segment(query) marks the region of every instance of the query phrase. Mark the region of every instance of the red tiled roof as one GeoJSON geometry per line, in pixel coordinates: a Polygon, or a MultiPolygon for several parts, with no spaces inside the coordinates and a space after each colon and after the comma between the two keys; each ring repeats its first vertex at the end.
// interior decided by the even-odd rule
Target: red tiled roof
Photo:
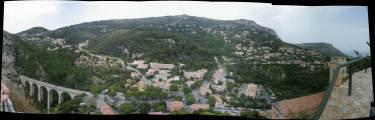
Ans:
{"type": "Polygon", "coordinates": [[[168,106],[170,110],[171,111],[176,111],[182,109],[184,106],[182,102],[180,101],[171,101],[171,103],[170,101],[168,106]]]}

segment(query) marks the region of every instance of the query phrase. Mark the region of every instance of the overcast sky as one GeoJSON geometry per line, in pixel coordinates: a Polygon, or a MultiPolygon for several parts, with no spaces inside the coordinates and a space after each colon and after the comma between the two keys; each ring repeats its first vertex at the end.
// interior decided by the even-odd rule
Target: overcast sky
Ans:
{"type": "Polygon", "coordinates": [[[112,19],[152,17],[171,15],[179,15],[183,14],[225,20],[246,19],[253,20],[260,25],[274,29],[283,41],[290,43],[301,43],[324,42],[330,43],[344,52],[350,51],[354,49],[365,52],[370,51],[365,41],[369,41],[368,18],[367,7],[361,6],[301,6],[278,6],[269,4],[261,3],[229,2],[198,2],[188,1],[184,2],[178,1],[131,2],[124,2],[122,1],[110,2],[60,1],[6,1],[4,5],[4,30],[12,33],[16,33],[37,26],[41,26],[51,30],[66,26],[90,21],[112,19]]]}

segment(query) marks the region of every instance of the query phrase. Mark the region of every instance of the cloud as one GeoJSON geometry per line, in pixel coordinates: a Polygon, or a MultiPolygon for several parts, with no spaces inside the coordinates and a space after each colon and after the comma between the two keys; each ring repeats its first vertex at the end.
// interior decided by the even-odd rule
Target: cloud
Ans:
{"type": "Polygon", "coordinates": [[[37,26],[44,26],[45,20],[45,18],[58,14],[59,10],[58,4],[60,4],[56,2],[40,1],[6,1],[4,4],[4,28],[10,32],[12,33],[19,32],[19,30],[23,30],[26,28],[37,26]]]}

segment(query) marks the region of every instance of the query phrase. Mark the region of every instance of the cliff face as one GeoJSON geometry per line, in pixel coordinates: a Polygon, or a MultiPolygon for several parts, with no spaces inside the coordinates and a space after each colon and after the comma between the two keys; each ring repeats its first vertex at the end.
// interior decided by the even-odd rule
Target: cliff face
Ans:
{"type": "Polygon", "coordinates": [[[14,43],[11,39],[12,35],[5,31],[3,31],[3,37],[2,58],[2,75],[6,75],[10,73],[16,73],[15,68],[14,70],[15,56],[15,48],[14,43]]]}
{"type": "Polygon", "coordinates": [[[40,110],[35,106],[30,98],[25,97],[25,92],[23,86],[18,84],[19,83],[13,82],[18,78],[12,77],[8,77],[8,75],[17,75],[17,73],[15,69],[16,51],[14,37],[17,37],[5,31],[3,31],[3,38],[2,57],[2,67],[1,82],[7,85],[9,88],[11,92],[9,97],[13,103],[13,106],[16,112],[38,113],[40,113],[40,110]]]}

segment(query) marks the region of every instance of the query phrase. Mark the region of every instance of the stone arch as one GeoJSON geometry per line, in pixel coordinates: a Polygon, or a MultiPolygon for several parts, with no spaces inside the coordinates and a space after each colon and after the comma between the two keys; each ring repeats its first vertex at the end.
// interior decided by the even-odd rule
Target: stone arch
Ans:
{"type": "Polygon", "coordinates": [[[59,96],[59,92],[57,90],[53,89],[51,89],[50,92],[50,103],[51,107],[54,107],[58,105],[59,96]]]}
{"type": "Polygon", "coordinates": [[[31,86],[29,82],[27,81],[25,81],[24,84],[24,90],[25,96],[30,96],[30,86],[31,86]]]}
{"type": "Polygon", "coordinates": [[[38,101],[38,88],[37,84],[33,83],[32,85],[31,83],[30,92],[32,99],[36,101],[37,99],[38,101]]]}
{"type": "Polygon", "coordinates": [[[48,92],[48,88],[44,86],[42,86],[40,87],[41,99],[40,103],[43,107],[47,107],[48,92]]]}
{"type": "Polygon", "coordinates": [[[68,93],[64,92],[61,93],[62,103],[64,103],[73,99],[68,93]]]}

